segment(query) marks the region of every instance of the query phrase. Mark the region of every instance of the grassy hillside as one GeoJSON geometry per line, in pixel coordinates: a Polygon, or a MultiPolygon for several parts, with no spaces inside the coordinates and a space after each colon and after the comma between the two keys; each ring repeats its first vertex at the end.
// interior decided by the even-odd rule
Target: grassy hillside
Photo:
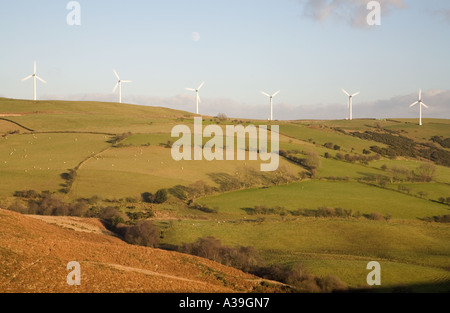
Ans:
{"type": "MultiPolygon", "coordinates": [[[[178,248],[202,237],[213,236],[229,246],[253,246],[267,263],[290,267],[300,262],[313,274],[322,277],[333,274],[352,287],[365,287],[366,264],[373,260],[381,262],[384,288],[401,288],[414,291],[448,290],[450,259],[450,235],[447,221],[450,213],[450,147],[446,146],[450,137],[450,120],[426,119],[420,128],[414,119],[377,120],[369,119],[330,121],[281,121],[274,124],[280,126],[280,166],[276,172],[261,173],[260,168],[262,161],[173,161],[170,146],[179,138],[171,138],[172,127],[181,124],[193,128],[193,114],[164,108],[100,102],[27,101],[0,98],[0,206],[25,213],[50,212],[36,207],[39,198],[27,198],[17,191],[34,190],[36,194],[52,194],[60,205],[86,201],[89,210],[82,216],[97,216],[102,208],[112,207],[120,212],[120,224],[133,225],[149,217],[161,230],[161,247],[178,248]],[[142,197],[145,193],[153,195],[160,189],[168,190],[168,199],[162,203],[151,203],[142,197]]],[[[226,125],[271,125],[266,121],[227,119],[204,116],[203,125],[220,125],[224,130],[226,125]]],[[[70,211],[52,210],[64,215],[70,211]]]]}

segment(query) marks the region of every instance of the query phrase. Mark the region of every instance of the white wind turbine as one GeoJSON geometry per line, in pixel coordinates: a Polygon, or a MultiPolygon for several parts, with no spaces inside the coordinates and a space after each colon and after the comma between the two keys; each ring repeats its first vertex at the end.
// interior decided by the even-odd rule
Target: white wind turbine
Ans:
{"type": "Polygon", "coordinates": [[[419,125],[422,126],[422,106],[423,106],[428,109],[430,108],[424,103],[423,104],[422,97],[422,91],[420,88],[419,95],[419,100],[410,105],[411,108],[417,104],[419,104],[420,117],[419,120],[419,125]]]}
{"type": "Polygon", "coordinates": [[[47,82],[38,76],[37,77],[36,70],[36,61],[34,61],[34,70],[33,74],[28,76],[23,79],[22,78],[22,83],[23,82],[31,78],[33,78],[34,82],[34,101],[38,100],[37,99],[37,92],[36,87],[37,89],[37,84],[36,79],[38,79],[42,82],[44,83],[48,83],[47,82]]]}
{"type": "Polygon", "coordinates": [[[349,98],[348,106],[349,110],[349,120],[352,120],[353,118],[353,114],[352,103],[353,97],[354,97],[360,94],[360,92],[358,92],[352,95],[349,94],[346,90],[342,89],[342,90],[349,98]]]}
{"type": "Polygon", "coordinates": [[[278,91],[272,95],[270,95],[265,92],[260,92],[264,95],[270,98],[270,111],[271,109],[270,117],[270,121],[273,121],[273,98],[279,94],[280,92],[280,90],[278,91]]]}
{"type": "Polygon", "coordinates": [[[205,83],[206,82],[202,82],[198,88],[197,89],[191,88],[184,88],[189,91],[193,91],[196,92],[196,114],[199,114],[199,103],[201,103],[201,100],[199,94],[200,89],[202,88],[205,83]]]}
{"type": "Polygon", "coordinates": [[[121,80],[119,76],[115,70],[113,70],[113,72],[117,78],[118,80],[118,81],[115,86],[113,90],[113,94],[116,91],[119,86],[119,103],[122,103],[122,83],[132,83],[132,81],[128,80],[121,80]]]}

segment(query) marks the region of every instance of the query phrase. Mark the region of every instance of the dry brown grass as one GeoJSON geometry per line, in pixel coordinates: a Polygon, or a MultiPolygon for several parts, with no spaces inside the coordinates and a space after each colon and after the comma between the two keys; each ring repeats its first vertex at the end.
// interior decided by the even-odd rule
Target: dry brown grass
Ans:
{"type": "Polygon", "coordinates": [[[105,234],[105,230],[98,221],[64,218],[58,221],[53,218],[35,218],[0,209],[0,293],[74,293],[78,292],[89,293],[174,293],[211,292],[215,293],[242,292],[275,292],[277,287],[262,287],[260,280],[253,276],[211,261],[188,255],[156,249],[129,245],[115,237],[105,234]],[[69,272],[66,268],[69,261],[78,261],[81,266],[81,286],[69,286],[65,280],[69,272]]]}

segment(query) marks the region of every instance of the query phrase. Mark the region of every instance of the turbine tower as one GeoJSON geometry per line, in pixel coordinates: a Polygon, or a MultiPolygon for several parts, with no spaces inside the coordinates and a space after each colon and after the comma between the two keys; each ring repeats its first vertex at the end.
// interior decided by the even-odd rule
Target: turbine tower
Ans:
{"type": "Polygon", "coordinates": [[[196,114],[199,114],[199,103],[201,103],[201,100],[199,94],[200,89],[202,88],[205,83],[206,82],[202,82],[198,88],[197,89],[191,88],[184,88],[189,91],[193,91],[196,92],[196,114]]]}
{"type": "Polygon", "coordinates": [[[353,114],[352,103],[353,97],[354,97],[360,94],[360,92],[358,92],[352,95],[349,94],[346,90],[342,89],[342,90],[349,98],[348,106],[349,110],[349,120],[352,120],[353,118],[353,114]]]}
{"type": "Polygon", "coordinates": [[[44,83],[48,83],[47,82],[38,76],[37,77],[36,70],[36,61],[34,61],[34,70],[33,74],[28,76],[23,79],[22,78],[22,83],[23,82],[31,78],[33,78],[34,84],[34,90],[33,88],[34,94],[33,92],[34,96],[33,98],[35,102],[37,99],[37,83],[36,79],[37,79],[44,83]]]}
{"type": "Polygon", "coordinates": [[[115,70],[113,70],[113,72],[117,78],[118,80],[118,81],[115,86],[113,90],[113,92],[114,94],[117,89],[119,86],[119,103],[122,103],[122,83],[132,83],[132,81],[128,80],[121,80],[119,76],[115,70]]]}
{"type": "Polygon", "coordinates": [[[419,104],[419,110],[420,114],[419,121],[419,125],[422,126],[422,106],[423,106],[428,109],[430,108],[424,103],[423,104],[422,97],[422,91],[420,88],[419,95],[419,100],[410,105],[410,108],[416,105],[417,104],[419,104]]]}
{"type": "Polygon", "coordinates": [[[270,121],[273,121],[273,98],[279,94],[280,92],[280,90],[278,91],[272,95],[267,94],[266,92],[262,92],[262,94],[270,98],[270,112],[271,110],[270,117],[270,121]]]}

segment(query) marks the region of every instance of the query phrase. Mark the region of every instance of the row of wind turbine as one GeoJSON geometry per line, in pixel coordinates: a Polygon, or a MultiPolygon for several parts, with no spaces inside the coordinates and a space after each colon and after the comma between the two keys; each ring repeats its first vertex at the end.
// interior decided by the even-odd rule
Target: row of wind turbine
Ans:
{"type": "MultiPolygon", "coordinates": [[[[422,100],[422,91],[420,88],[419,93],[419,99],[415,102],[410,105],[410,108],[416,105],[417,104],[419,104],[419,125],[422,126],[422,107],[429,109],[429,108],[422,100]]],[[[354,97],[360,94],[360,92],[355,93],[351,95],[345,90],[343,88],[342,90],[349,98],[348,104],[349,114],[349,120],[353,120],[353,97],[354,97]]]]}
{"type": "MultiPolygon", "coordinates": [[[[22,83],[23,82],[33,77],[33,98],[35,102],[37,99],[37,79],[44,83],[48,83],[36,74],[36,67],[37,69],[36,61],[34,61],[34,70],[32,74],[22,79],[22,83]]],[[[116,70],[112,70],[114,74],[118,80],[113,90],[114,94],[118,88],[119,90],[119,103],[122,103],[122,83],[132,83],[132,80],[121,80],[116,70]]],[[[351,120],[353,119],[353,98],[360,94],[360,91],[353,94],[348,93],[345,89],[342,89],[343,93],[347,95],[349,99],[348,104],[349,115],[348,119],[351,120]]],[[[422,100],[422,89],[419,92],[419,99],[415,102],[409,106],[412,107],[419,103],[419,125],[422,126],[422,107],[429,108],[422,100]]],[[[185,88],[186,90],[196,92],[196,114],[199,114],[199,105],[201,102],[199,92],[206,82],[202,82],[197,89],[191,88],[185,88]]],[[[275,93],[271,95],[265,92],[261,93],[270,98],[270,121],[273,121],[273,98],[279,94],[280,90],[275,93]]]]}

